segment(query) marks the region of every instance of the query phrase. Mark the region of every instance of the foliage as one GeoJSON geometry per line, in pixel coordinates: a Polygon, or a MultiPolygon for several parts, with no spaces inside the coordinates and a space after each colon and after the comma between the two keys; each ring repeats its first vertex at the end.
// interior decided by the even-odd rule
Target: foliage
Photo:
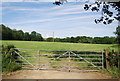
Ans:
{"type": "MultiPolygon", "coordinates": [[[[99,19],[95,19],[95,23],[97,23],[104,22],[102,23],[106,25],[107,24],[108,24],[112,23],[114,20],[118,20],[116,21],[120,22],[120,4],[119,6],[120,2],[120,1],[118,2],[108,2],[110,1],[107,2],[107,0],[106,1],[106,2],[104,1],[100,0],[102,1],[99,0],[92,3],[89,3],[85,4],[84,8],[86,11],[90,9],[92,11],[102,12],[101,13],[101,17],[99,19]],[[113,9],[118,12],[117,14],[113,12],[115,11],[111,10],[113,9]]],[[[57,2],[56,0],[53,4],[61,6],[60,5],[66,2],[68,1],[66,0],[59,0],[57,2]]]]}
{"type": "MultiPolygon", "coordinates": [[[[80,36],[76,36],[78,37],[73,37],[59,38],[54,38],[55,42],[63,42],[76,43],[84,43],[97,44],[116,44],[116,38],[114,37],[107,37],[109,36],[101,37],[94,37],[80,36]],[[107,40],[107,41],[106,42],[106,40],[107,40]]],[[[53,38],[50,38],[46,39],[46,41],[50,42],[54,39],[53,38]],[[51,40],[50,41],[50,39],[51,39],[51,40]]]]}
{"type": "Polygon", "coordinates": [[[120,27],[119,25],[116,29],[115,35],[116,33],[117,36],[117,43],[120,44],[120,27]]]}
{"type": "Polygon", "coordinates": [[[109,24],[113,22],[113,20],[118,20],[116,21],[120,22],[120,15],[119,10],[120,12],[120,5],[119,7],[120,2],[107,2],[97,1],[92,4],[85,4],[84,9],[87,10],[92,9],[90,10],[99,12],[100,11],[101,13],[101,17],[99,19],[95,19],[95,23],[98,23],[103,22],[103,24],[109,24]],[[113,12],[112,8],[113,9],[116,11],[118,11],[118,13],[117,14],[113,12]]]}
{"type": "Polygon", "coordinates": [[[113,77],[111,78],[120,78],[120,59],[119,52],[117,52],[111,49],[109,49],[108,56],[107,58],[105,56],[104,60],[105,58],[104,63],[105,65],[104,65],[106,69],[105,68],[105,73],[107,73],[113,77]],[[106,59],[108,62],[107,68],[106,66],[106,59]]]}
{"type": "Polygon", "coordinates": [[[50,37],[45,40],[45,41],[49,42],[53,42],[53,39],[55,38],[50,37]]]}
{"type": "Polygon", "coordinates": [[[1,34],[2,30],[2,26],[0,24],[0,40],[2,40],[2,32],[1,34]]]}
{"type": "MultiPolygon", "coordinates": [[[[3,72],[10,72],[20,69],[19,63],[18,65],[15,60],[18,60],[18,55],[14,52],[19,50],[13,49],[15,48],[14,45],[5,45],[7,46],[3,45],[2,48],[2,66],[3,72]]],[[[20,62],[20,61],[19,60],[19,62],[20,62]]]]}
{"type": "Polygon", "coordinates": [[[109,53],[109,55],[108,59],[110,67],[115,66],[119,68],[119,64],[118,63],[120,58],[118,52],[116,52],[113,50],[112,49],[109,53]]]}
{"type": "Polygon", "coordinates": [[[52,4],[58,5],[59,6],[65,2],[67,2],[67,0],[58,0],[60,1],[56,1],[52,4]]]}
{"type": "Polygon", "coordinates": [[[18,30],[14,29],[13,30],[9,28],[2,24],[0,25],[2,28],[2,39],[5,40],[20,40],[33,41],[43,41],[43,38],[40,33],[38,33],[34,31],[30,32],[32,33],[30,34],[27,32],[23,32],[22,30],[18,30]]]}
{"type": "Polygon", "coordinates": [[[115,67],[117,66],[112,66],[112,67],[106,70],[105,68],[104,73],[107,73],[113,77],[111,78],[120,78],[120,73],[119,68],[115,67]]]}
{"type": "Polygon", "coordinates": [[[12,30],[10,28],[3,26],[5,25],[0,25],[1,28],[2,26],[2,32],[1,30],[2,34],[2,39],[6,40],[10,39],[8,40],[12,40],[13,36],[12,38],[12,30]]]}

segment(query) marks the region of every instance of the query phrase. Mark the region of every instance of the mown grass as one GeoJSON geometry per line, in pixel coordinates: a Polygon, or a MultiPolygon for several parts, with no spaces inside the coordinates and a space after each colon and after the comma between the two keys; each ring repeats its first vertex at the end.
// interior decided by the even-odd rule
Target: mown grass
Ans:
{"type": "Polygon", "coordinates": [[[113,49],[117,50],[117,46],[114,44],[92,44],[78,43],[69,43],[55,42],[45,42],[31,41],[2,41],[3,44],[11,44],[16,46],[16,48],[27,49],[31,49],[46,50],[102,50],[110,48],[113,49]]]}

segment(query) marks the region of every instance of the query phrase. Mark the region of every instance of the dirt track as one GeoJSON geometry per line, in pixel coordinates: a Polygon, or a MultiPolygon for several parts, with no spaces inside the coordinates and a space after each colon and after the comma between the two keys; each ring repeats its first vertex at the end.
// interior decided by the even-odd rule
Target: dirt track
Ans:
{"type": "Polygon", "coordinates": [[[39,70],[21,70],[13,73],[11,73],[6,76],[2,78],[5,79],[108,79],[112,77],[105,75],[98,72],[69,72],[57,71],[53,71],[39,70]]]}

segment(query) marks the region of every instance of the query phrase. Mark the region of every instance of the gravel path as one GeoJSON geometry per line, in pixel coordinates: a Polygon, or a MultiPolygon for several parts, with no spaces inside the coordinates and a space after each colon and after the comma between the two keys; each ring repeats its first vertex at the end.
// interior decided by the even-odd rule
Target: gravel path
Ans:
{"type": "Polygon", "coordinates": [[[12,73],[7,74],[7,76],[4,76],[3,79],[110,79],[111,77],[100,73],[98,72],[70,72],[56,71],[41,70],[19,70],[21,71],[17,71],[12,73]]]}

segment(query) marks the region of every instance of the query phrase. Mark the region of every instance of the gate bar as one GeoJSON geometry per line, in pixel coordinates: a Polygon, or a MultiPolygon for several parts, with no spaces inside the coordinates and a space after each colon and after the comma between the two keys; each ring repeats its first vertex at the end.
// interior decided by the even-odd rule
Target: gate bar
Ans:
{"type": "Polygon", "coordinates": [[[102,50],[102,69],[104,69],[104,52],[102,50]]]}
{"type": "Polygon", "coordinates": [[[73,52],[71,50],[71,54],[72,52],[73,54],[78,56],[78,57],[82,59],[88,63],[89,63],[95,67],[98,67],[92,63],[91,63],[85,59],[81,57],[73,52]]]}
{"type": "MultiPolygon", "coordinates": [[[[39,61],[42,62],[51,62],[64,63],[88,63],[86,62],[66,62],[54,61],[39,61]]],[[[89,63],[101,64],[103,63],[101,62],[91,62],[89,63]]]]}
{"type": "Polygon", "coordinates": [[[25,59],[25,58],[15,51],[16,55],[17,54],[27,62],[34,67],[35,67],[35,66],[25,59]]]}
{"type": "MultiPolygon", "coordinates": [[[[39,51],[80,51],[84,52],[82,51],[95,51],[93,52],[98,51],[99,51],[99,52],[103,50],[39,50],[39,51]]],[[[27,50],[38,51],[34,49],[24,49],[16,48],[14,49],[23,50],[27,50]]]]}
{"type": "Polygon", "coordinates": [[[70,66],[70,62],[71,58],[70,55],[70,51],[69,54],[69,73],[71,69],[70,66]]]}

